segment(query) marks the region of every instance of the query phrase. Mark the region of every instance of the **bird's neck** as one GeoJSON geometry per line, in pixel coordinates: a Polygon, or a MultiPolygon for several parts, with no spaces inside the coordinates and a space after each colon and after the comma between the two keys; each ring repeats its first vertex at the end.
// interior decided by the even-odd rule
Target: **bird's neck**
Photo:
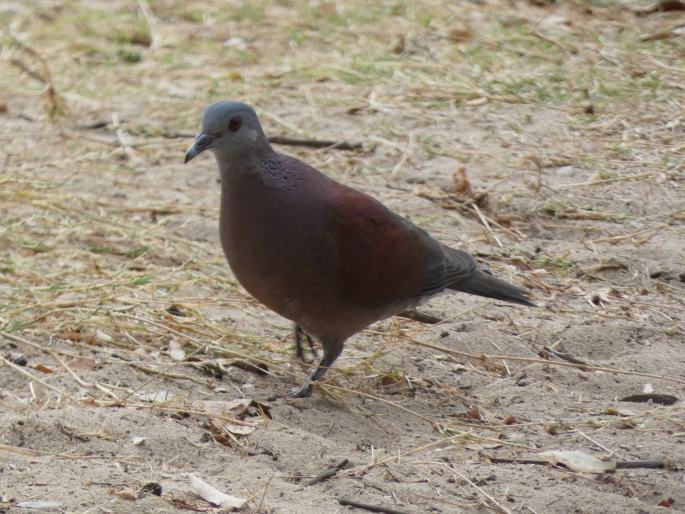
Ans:
{"type": "Polygon", "coordinates": [[[267,190],[291,189],[297,180],[297,176],[285,169],[280,155],[273,150],[269,150],[234,159],[217,159],[219,167],[222,189],[225,192],[241,190],[249,184],[249,187],[263,188],[267,190]]]}

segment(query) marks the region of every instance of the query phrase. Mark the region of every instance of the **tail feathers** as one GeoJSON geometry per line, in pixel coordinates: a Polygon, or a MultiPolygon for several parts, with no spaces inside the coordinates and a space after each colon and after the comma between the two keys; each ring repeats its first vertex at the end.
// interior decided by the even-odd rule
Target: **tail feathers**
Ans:
{"type": "Polygon", "coordinates": [[[487,273],[481,270],[478,270],[468,278],[455,283],[448,286],[449,289],[519,304],[533,307],[537,306],[529,298],[529,293],[523,289],[510,284],[487,273]]]}

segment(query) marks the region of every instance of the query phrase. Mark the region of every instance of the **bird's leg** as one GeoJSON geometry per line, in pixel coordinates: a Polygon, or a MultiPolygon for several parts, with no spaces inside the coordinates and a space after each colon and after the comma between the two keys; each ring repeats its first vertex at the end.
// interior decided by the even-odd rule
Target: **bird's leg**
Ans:
{"type": "Polygon", "coordinates": [[[314,345],[314,342],[311,336],[304,331],[300,325],[296,324],[294,326],[294,331],[296,346],[296,357],[302,361],[308,363],[315,361],[318,357],[318,353],[314,345]],[[314,358],[313,361],[307,361],[304,356],[304,352],[302,342],[303,337],[307,342],[311,352],[314,358]]]}
{"type": "Polygon", "coordinates": [[[298,398],[305,398],[311,396],[313,389],[313,383],[322,379],[328,370],[333,364],[340,354],[343,348],[344,340],[335,340],[323,339],[322,342],[324,353],[323,357],[308,379],[308,383],[304,385],[291,396],[298,398]]]}
{"type": "Polygon", "coordinates": [[[296,356],[299,360],[304,361],[304,353],[302,345],[302,337],[304,332],[302,328],[298,324],[294,324],[294,334],[296,346],[296,356]]]}

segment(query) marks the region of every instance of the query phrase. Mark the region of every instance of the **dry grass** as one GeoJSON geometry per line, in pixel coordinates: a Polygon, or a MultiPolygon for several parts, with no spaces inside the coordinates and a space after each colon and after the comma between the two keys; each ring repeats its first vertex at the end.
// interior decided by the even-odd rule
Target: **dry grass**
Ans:
{"type": "MultiPolygon", "coordinates": [[[[479,300],[439,299],[430,306],[446,320],[432,328],[394,319],[353,340],[322,393],[336,403],[323,405],[384,424],[383,412],[416,418],[427,428],[420,444],[397,446],[397,458],[450,444],[499,443],[514,451],[549,446],[546,433],[606,433],[618,426],[640,431],[681,440],[685,425],[681,406],[651,408],[622,417],[606,412],[534,412],[512,424],[501,417],[455,416],[464,393],[442,369],[450,366],[492,391],[531,372],[562,379],[608,373],[636,388],[644,380],[682,397],[682,355],[685,269],[683,176],[685,171],[685,68],[684,17],[676,12],[636,15],[631,4],[575,1],[540,7],[546,2],[312,2],[50,1],[0,5],[2,34],[0,138],[4,152],[0,174],[0,406],[0,411],[28,414],[41,410],[114,406],[192,415],[223,428],[236,450],[245,452],[249,446],[234,426],[262,427],[262,421],[213,414],[197,402],[223,387],[234,397],[270,396],[257,385],[233,380],[227,369],[251,363],[268,368],[267,386],[284,391],[306,375],[293,361],[289,324],[259,307],[236,283],[224,262],[215,235],[218,198],[212,162],[185,168],[180,164],[205,104],[218,99],[238,98],[257,106],[268,134],[365,143],[363,152],[288,150],[343,181],[369,191],[446,242],[475,251],[498,272],[533,289],[545,307],[532,313],[498,308],[479,300]],[[543,347],[588,350],[565,337],[570,329],[586,325],[604,331],[608,340],[623,327],[645,327],[663,354],[650,361],[615,346],[584,355],[582,365],[561,361],[543,347]],[[433,339],[477,321],[485,327],[461,352],[433,339]],[[462,165],[486,204],[467,203],[453,189],[452,174],[462,165]],[[146,403],[161,388],[175,391],[170,401],[146,403]],[[428,407],[404,394],[428,390],[428,407]],[[30,356],[28,368],[11,362],[18,352],[30,356]],[[434,359],[435,365],[414,366],[415,354],[434,359]]],[[[504,511],[505,492],[486,492],[466,478],[480,496],[462,496],[455,505],[504,511]]],[[[3,444],[0,450],[73,459],[86,456],[3,444]]],[[[439,465],[420,459],[403,465],[440,477],[439,465]]],[[[255,508],[275,485],[269,481],[250,495],[255,508]]],[[[571,396],[585,394],[550,378],[545,394],[569,387],[571,396]]],[[[393,462],[393,454],[372,459],[372,467],[393,462]]]]}

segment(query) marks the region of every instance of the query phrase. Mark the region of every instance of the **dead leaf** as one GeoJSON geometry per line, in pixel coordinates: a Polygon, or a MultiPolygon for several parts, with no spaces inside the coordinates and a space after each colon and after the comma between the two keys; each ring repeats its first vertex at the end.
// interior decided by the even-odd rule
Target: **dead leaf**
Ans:
{"type": "Polygon", "coordinates": [[[639,7],[633,8],[633,12],[639,15],[646,15],[661,12],[681,11],[685,11],[685,3],[681,0],[659,0],[653,4],[643,7],[639,7]]]}
{"type": "Polygon", "coordinates": [[[457,42],[463,42],[470,41],[474,36],[473,31],[466,27],[453,27],[448,30],[447,34],[447,38],[452,41],[457,42]]]}
{"type": "Polygon", "coordinates": [[[94,369],[96,365],[95,360],[90,357],[80,357],[70,361],[69,366],[72,370],[81,371],[90,371],[94,369]]]}
{"type": "Polygon", "coordinates": [[[252,399],[245,398],[243,399],[236,399],[228,401],[220,400],[206,400],[201,402],[203,407],[208,413],[220,415],[229,414],[239,419],[243,419],[247,416],[258,416],[263,413],[270,417],[269,414],[270,407],[264,403],[258,402],[252,399]]]}
{"type": "Polygon", "coordinates": [[[612,301],[609,296],[612,292],[611,288],[603,288],[596,291],[586,294],[585,298],[591,305],[596,306],[602,306],[611,302],[612,301]]]}
{"type": "Polygon", "coordinates": [[[670,497],[666,499],[662,499],[658,504],[659,507],[663,507],[670,508],[675,502],[676,501],[672,498],[670,497]]]}
{"type": "Polygon", "coordinates": [[[512,425],[518,423],[517,419],[512,415],[509,415],[504,418],[503,423],[506,425],[512,425]]]}
{"type": "Polygon", "coordinates": [[[32,368],[34,369],[41,372],[46,374],[55,372],[55,371],[51,368],[42,364],[37,364],[32,368]]]}
{"type": "Polygon", "coordinates": [[[252,372],[261,375],[266,375],[268,372],[268,366],[263,363],[256,364],[251,362],[239,359],[237,359],[230,362],[231,366],[241,369],[245,371],[252,372]]]}
{"type": "Polygon", "coordinates": [[[475,451],[481,451],[487,449],[497,449],[503,446],[502,444],[492,443],[470,443],[472,444],[467,444],[463,446],[464,448],[475,451]]]}
{"type": "Polygon", "coordinates": [[[110,488],[109,491],[110,494],[129,501],[134,501],[138,499],[137,493],[130,487],[127,487],[119,490],[115,490],[114,488],[110,488]]]}
{"type": "Polygon", "coordinates": [[[50,501],[23,501],[15,504],[15,506],[19,508],[37,510],[47,512],[62,511],[60,502],[50,501]]]}
{"type": "Polygon", "coordinates": [[[398,34],[396,37],[394,42],[392,46],[392,52],[396,54],[401,54],[405,52],[406,46],[406,40],[404,34],[398,34]]]}
{"type": "Polygon", "coordinates": [[[241,498],[232,496],[222,492],[194,475],[189,473],[188,476],[190,479],[191,485],[197,495],[212,504],[223,508],[232,510],[242,508],[248,500],[241,498]]]}
{"type": "Polygon", "coordinates": [[[474,194],[469,181],[466,175],[466,171],[465,167],[460,167],[453,175],[454,193],[458,196],[473,198],[474,194]]]}
{"type": "Polygon", "coordinates": [[[637,414],[634,412],[629,410],[623,409],[620,410],[615,408],[607,408],[604,412],[603,414],[608,415],[622,417],[629,417],[634,416],[637,414]]]}
{"type": "Polygon", "coordinates": [[[473,407],[467,411],[466,416],[468,418],[476,420],[482,421],[483,419],[479,410],[478,407],[473,407]]]}
{"type": "Polygon", "coordinates": [[[489,100],[487,97],[480,97],[470,100],[466,101],[465,104],[469,106],[478,106],[487,104],[489,100]]]}
{"type": "Polygon", "coordinates": [[[460,167],[453,175],[453,190],[456,196],[462,201],[469,200],[473,201],[478,207],[485,207],[487,204],[488,193],[484,191],[480,192],[474,192],[468,179],[467,176],[465,167],[460,167]]]}
{"type": "Polygon", "coordinates": [[[175,361],[182,361],[186,359],[186,354],[178,340],[172,339],[169,344],[168,352],[170,357],[175,361]]]}
{"type": "Polygon", "coordinates": [[[141,393],[139,397],[141,401],[146,402],[161,402],[168,401],[172,400],[175,396],[174,392],[167,391],[161,390],[163,391],[141,393]]]}
{"type": "Polygon", "coordinates": [[[82,334],[80,332],[72,331],[68,331],[59,334],[59,337],[63,339],[74,341],[81,341],[85,339],[86,337],[82,334]]]}
{"type": "Polygon", "coordinates": [[[226,432],[230,432],[231,434],[245,436],[257,429],[259,425],[263,420],[260,416],[265,415],[269,417],[269,407],[251,399],[238,399],[229,401],[214,401],[210,400],[202,402],[205,411],[211,416],[221,416],[221,419],[209,419],[207,425],[210,430],[213,439],[223,444],[227,444],[226,432]],[[256,418],[250,421],[242,421],[249,417],[256,418]],[[230,418],[234,418],[233,422],[230,418]]]}
{"type": "Polygon", "coordinates": [[[615,470],[615,463],[602,461],[593,456],[577,450],[552,450],[542,452],[538,455],[543,459],[553,465],[557,465],[561,464],[575,471],[591,473],[602,473],[615,470]]]}
{"type": "Polygon", "coordinates": [[[195,512],[206,512],[213,511],[213,508],[201,506],[190,502],[182,498],[171,498],[170,502],[174,505],[177,509],[190,511],[195,512]]]}
{"type": "Polygon", "coordinates": [[[411,394],[414,392],[411,383],[406,376],[401,373],[392,371],[394,372],[387,373],[381,376],[379,382],[380,387],[385,394],[401,394],[406,393],[411,394]]]}
{"type": "Polygon", "coordinates": [[[96,330],[94,335],[97,342],[105,344],[107,343],[111,343],[113,341],[113,337],[105,332],[100,330],[96,330]]]}
{"type": "Polygon", "coordinates": [[[236,399],[228,401],[220,400],[208,400],[202,401],[202,406],[208,413],[220,415],[226,414],[228,413],[234,416],[244,414],[247,409],[252,403],[252,399],[236,399]]]}

